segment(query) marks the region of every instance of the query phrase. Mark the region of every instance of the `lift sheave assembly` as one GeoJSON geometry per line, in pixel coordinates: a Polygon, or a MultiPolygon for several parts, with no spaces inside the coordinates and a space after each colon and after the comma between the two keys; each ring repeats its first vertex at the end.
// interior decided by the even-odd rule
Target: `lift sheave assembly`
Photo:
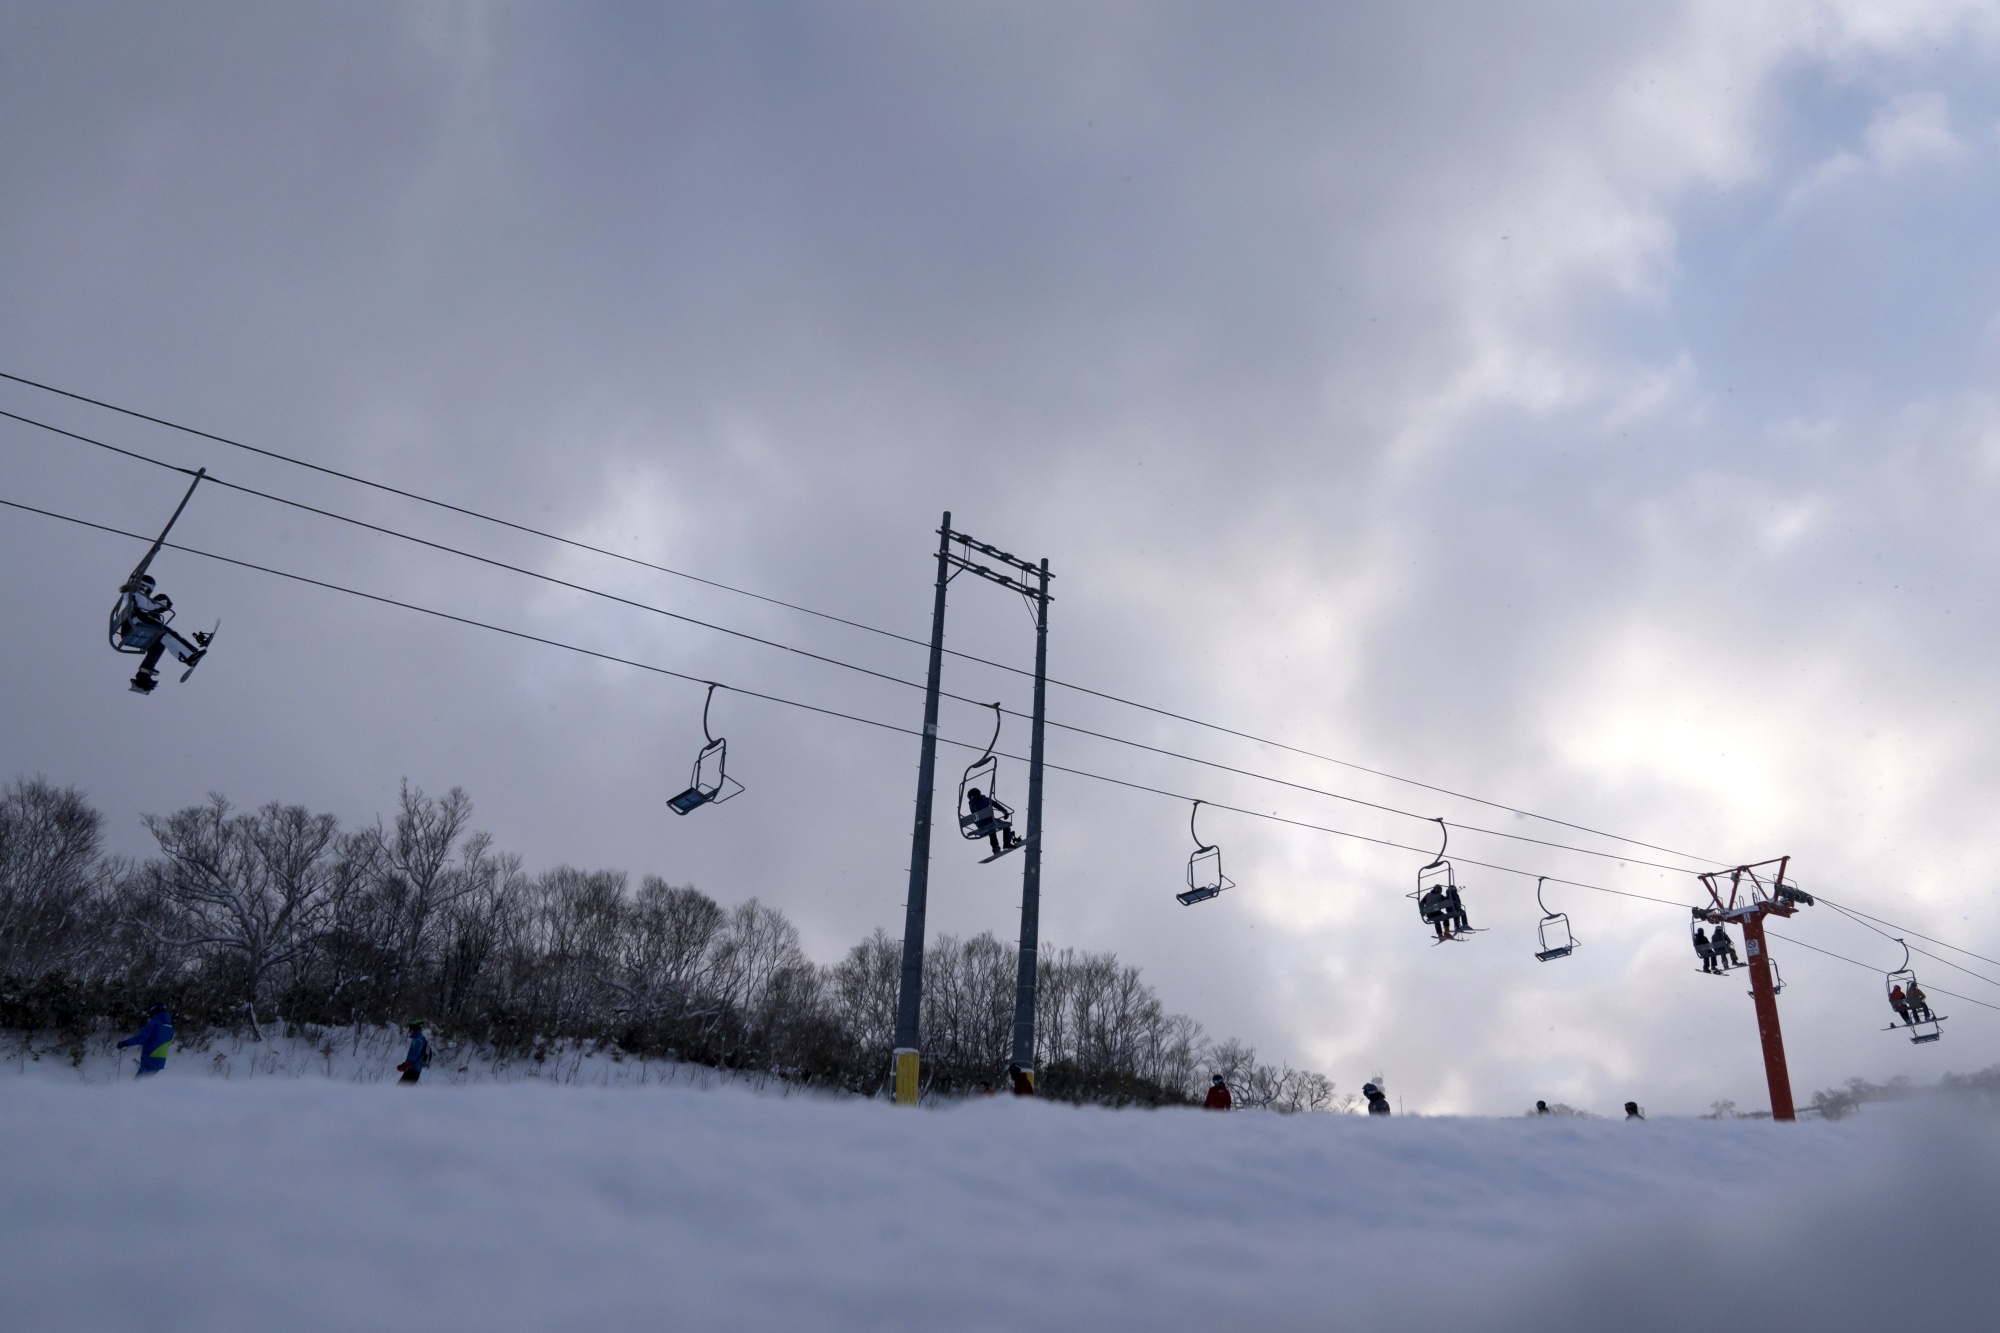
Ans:
{"type": "Polygon", "coordinates": [[[189,488],[158,537],[121,586],[109,618],[108,640],[114,651],[143,657],[138,669],[129,684],[130,691],[149,696],[157,685],[159,659],[169,651],[186,669],[179,678],[183,683],[191,676],[219,632],[220,619],[210,631],[195,631],[191,640],[170,627],[175,614],[170,596],[159,590],[147,571],[206,473],[205,469],[197,471],[189,488]]]}
{"type": "Polygon", "coordinates": [[[684,816],[705,805],[719,804],[742,792],[745,787],[726,773],[727,739],[714,737],[709,727],[709,711],[717,685],[710,682],[703,712],[704,745],[693,764],[689,788],[667,801],[667,806],[678,815],[684,816]]]}

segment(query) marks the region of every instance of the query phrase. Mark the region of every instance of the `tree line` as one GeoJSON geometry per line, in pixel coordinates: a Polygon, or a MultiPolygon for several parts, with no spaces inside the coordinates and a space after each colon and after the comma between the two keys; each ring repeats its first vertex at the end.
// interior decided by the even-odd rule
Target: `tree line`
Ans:
{"type": "MultiPolygon", "coordinates": [[[[295,804],[238,809],[222,797],[144,820],[158,851],[138,861],[105,854],[102,816],[77,789],[22,778],[0,793],[0,1027],[82,1037],[101,1021],[132,1022],[151,1002],[167,1002],[185,1032],[221,1027],[260,1039],[274,1029],[399,1023],[420,1015],[445,1032],[510,1054],[556,1038],[596,1042],[630,1053],[766,1072],[803,1084],[877,1096],[889,1078],[902,945],[879,927],[830,966],[811,961],[785,914],[754,899],[727,908],[691,885],[563,866],[532,875],[472,824],[473,802],[457,787],[436,798],[404,783],[394,818],[354,829],[295,804]]],[[[1260,1063],[1249,1045],[1211,1041],[1193,1018],[1168,1012],[1140,971],[1111,952],[1044,950],[1038,964],[1037,1064],[1043,1096],[1116,1105],[1171,1105],[1197,1101],[1214,1072],[1228,1078],[1239,1105],[1295,1112],[1345,1107],[1323,1074],[1260,1063]]],[[[987,934],[938,938],[926,947],[922,1039],[927,1095],[949,1097],[1002,1085],[1011,1040],[1017,953],[1012,945],[987,934]]]]}

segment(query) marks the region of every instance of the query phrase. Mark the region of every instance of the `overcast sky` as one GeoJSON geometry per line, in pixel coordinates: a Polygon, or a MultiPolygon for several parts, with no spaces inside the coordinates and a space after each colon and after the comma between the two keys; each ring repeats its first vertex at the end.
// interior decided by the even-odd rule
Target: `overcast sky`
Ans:
{"type": "MultiPolygon", "coordinates": [[[[1995,515],[2000,490],[2000,4],[1719,2],[1687,4],[424,6],[0,6],[0,368],[920,639],[927,631],[937,518],[1053,567],[1052,675],[1388,772],[1728,863],[1788,855],[1809,889],[1995,958],[1995,515]]],[[[13,648],[0,663],[0,779],[38,773],[89,792],[124,853],[148,849],[139,818],[220,793],[373,820],[401,782],[469,789],[481,823],[528,864],[623,868],[783,907],[822,962],[903,914],[916,741],[724,693],[713,718],[747,794],[682,820],[665,810],[700,742],[700,687],[168,552],[153,568],[192,626],[226,622],[198,675],[139,698],[101,631],[133,542],[0,510],[13,648]]],[[[1188,803],[1057,772],[1048,780],[1043,939],[1136,962],[1175,1009],[1354,1088],[1381,1072],[1410,1110],[1517,1112],[1539,1095],[1607,1111],[1630,1096],[1661,1112],[1766,1103],[1747,986],[1698,975],[1684,909],[1563,886],[1547,894],[1585,943],[1569,960],[1535,962],[1536,874],[1693,903],[1693,877],[1460,830],[1452,853],[1528,872],[1464,871],[1476,938],[1434,949],[1405,894],[1425,856],[1232,813],[1203,813],[1237,890],[1182,909],[1188,803]]],[[[207,487],[176,534],[194,546],[911,728],[920,693],[207,487]]],[[[0,407],[264,489],[912,679],[922,650],[478,523],[4,383],[0,407]]],[[[1052,718],[1409,811],[1401,816],[1053,730],[1050,762],[1416,847],[1434,844],[1432,817],[1690,867],[1667,857],[1056,689],[1052,718]]],[[[2000,1012],[1949,999],[1946,1041],[1918,1049],[1881,1029],[1895,945],[1822,907],[1778,928],[1868,967],[1777,944],[1795,1088],[2000,1061],[2000,1012]]],[[[183,485],[172,474],[0,420],[0,496],[136,531],[158,529],[183,485]]],[[[1021,866],[941,836],[932,874],[931,932],[1014,934],[1021,866]]],[[[962,579],[951,590],[950,647],[1030,667],[1033,632],[1018,597],[962,579]]],[[[1027,680],[951,659],[947,689],[1027,710],[1027,680]]],[[[1927,984],[2000,1005],[2000,988],[1919,958],[1927,984]]],[[[983,741],[979,709],[947,702],[945,735],[983,741]]],[[[1001,796],[1025,804],[1025,766],[1011,764],[1001,796]]],[[[943,801],[969,755],[942,751],[943,801]]]]}

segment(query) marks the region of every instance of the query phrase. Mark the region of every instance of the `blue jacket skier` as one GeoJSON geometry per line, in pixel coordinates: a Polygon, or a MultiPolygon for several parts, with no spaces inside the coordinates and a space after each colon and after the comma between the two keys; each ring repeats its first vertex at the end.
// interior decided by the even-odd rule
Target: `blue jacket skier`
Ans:
{"type": "Polygon", "coordinates": [[[419,1081],[422,1070],[430,1063],[431,1045],[425,1033],[423,1020],[414,1020],[408,1026],[410,1041],[405,1061],[396,1067],[402,1072],[401,1084],[414,1084],[419,1081]]]}
{"type": "Polygon", "coordinates": [[[140,1047],[140,1063],[136,1077],[144,1077],[163,1071],[174,1037],[174,1031],[171,1018],[165,1006],[156,1004],[149,1011],[147,1020],[139,1033],[117,1043],[120,1049],[135,1046],[140,1047]]]}

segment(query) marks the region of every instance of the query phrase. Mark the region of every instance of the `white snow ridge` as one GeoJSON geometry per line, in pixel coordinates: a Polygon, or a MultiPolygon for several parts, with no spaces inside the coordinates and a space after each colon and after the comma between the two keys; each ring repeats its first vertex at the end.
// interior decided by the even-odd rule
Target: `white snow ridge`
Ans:
{"type": "Polygon", "coordinates": [[[1942,1106],[1879,1107],[1844,1123],[1485,1120],[1078,1109],[1002,1098],[914,1112],[856,1100],[758,1096],[744,1088],[550,1086],[547,1082],[399,1087],[316,1078],[218,1079],[172,1069],[146,1084],[0,1078],[0,1327],[9,1330],[403,1330],[1200,1329],[1535,1330],[1960,1330],[1992,1327],[1991,1257],[2000,1238],[2000,1127],[1981,1112],[1942,1106]]]}

